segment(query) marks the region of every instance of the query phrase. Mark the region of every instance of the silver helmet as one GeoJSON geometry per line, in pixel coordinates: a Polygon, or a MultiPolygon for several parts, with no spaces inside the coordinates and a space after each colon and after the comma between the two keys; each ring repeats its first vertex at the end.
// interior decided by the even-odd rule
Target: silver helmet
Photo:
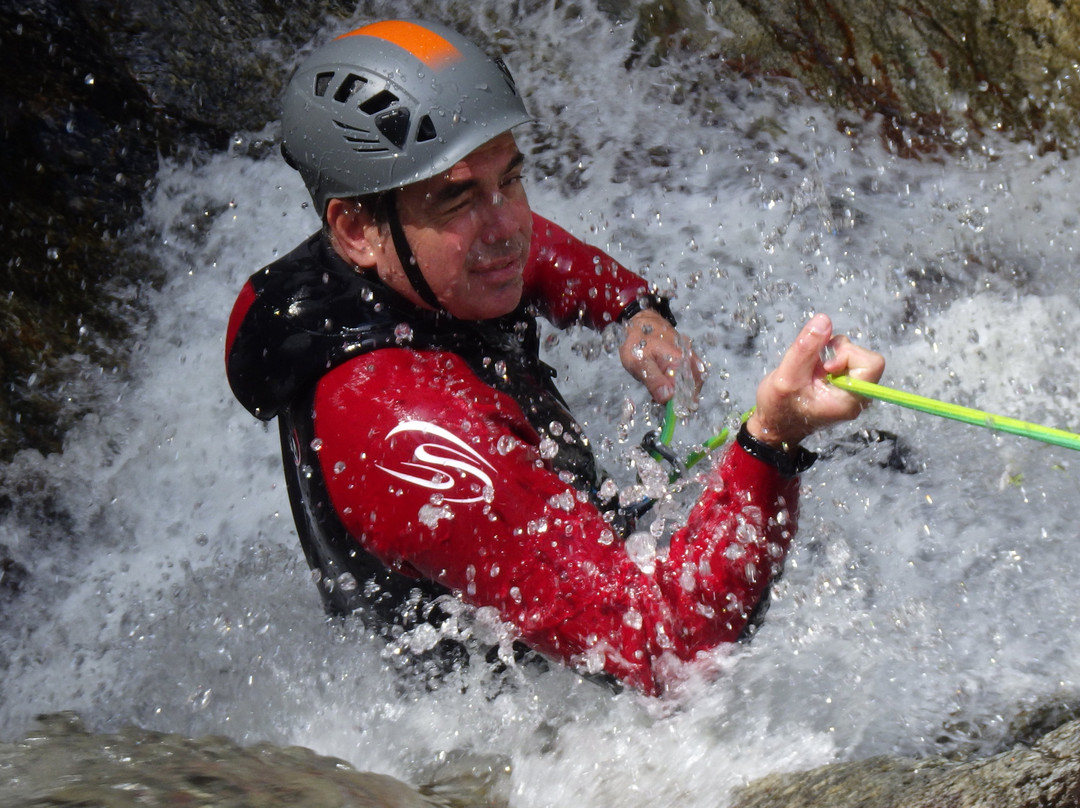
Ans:
{"type": "Polygon", "coordinates": [[[285,95],[283,113],[283,153],[291,165],[300,171],[320,215],[324,214],[329,200],[370,194],[395,189],[446,171],[478,147],[530,118],[507,68],[463,36],[444,26],[428,22],[394,20],[374,23],[344,34],[315,50],[290,79],[285,95]]]}

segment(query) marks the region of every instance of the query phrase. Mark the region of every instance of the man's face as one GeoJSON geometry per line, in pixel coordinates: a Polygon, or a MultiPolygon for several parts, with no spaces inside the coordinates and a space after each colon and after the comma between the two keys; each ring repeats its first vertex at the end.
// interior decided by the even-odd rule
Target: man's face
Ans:
{"type": "MultiPolygon", "coordinates": [[[[425,278],[444,308],[459,319],[477,320],[501,316],[513,310],[520,301],[523,285],[523,271],[530,251],[532,223],[531,214],[522,181],[522,156],[511,133],[504,133],[471,153],[443,174],[398,190],[397,207],[403,229],[425,278]]],[[[381,277],[392,286],[416,300],[386,233],[378,264],[381,277]]]]}

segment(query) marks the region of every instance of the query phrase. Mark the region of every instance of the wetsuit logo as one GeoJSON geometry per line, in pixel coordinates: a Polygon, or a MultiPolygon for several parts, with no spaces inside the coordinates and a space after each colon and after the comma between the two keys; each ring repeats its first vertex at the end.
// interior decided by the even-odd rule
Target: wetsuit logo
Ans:
{"type": "MultiPolygon", "coordinates": [[[[494,472],[495,468],[474,449],[452,433],[442,427],[422,421],[407,421],[398,425],[386,435],[387,440],[400,433],[413,432],[430,436],[439,440],[419,444],[413,452],[412,461],[402,463],[403,467],[428,473],[424,475],[393,469],[376,463],[378,468],[398,479],[434,491],[445,492],[443,502],[468,504],[492,499],[493,479],[484,467],[494,472]],[[452,496],[454,489],[471,481],[479,484],[479,489],[467,496],[452,496]],[[448,470],[456,470],[459,474],[453,474],[448,470]]],[[[459,494],[467,493],[459,489],[459,494]]]]}

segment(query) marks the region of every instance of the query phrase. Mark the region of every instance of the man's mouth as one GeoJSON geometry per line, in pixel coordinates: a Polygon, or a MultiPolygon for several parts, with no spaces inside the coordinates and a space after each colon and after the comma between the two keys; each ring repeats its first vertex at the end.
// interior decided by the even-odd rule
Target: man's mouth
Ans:
{"type": "Polygon", "coordinates": [[[514,249],[500,251],[493,255],[486,255],[480,256],[480,260],[474,262],[472,266],[472,273],[489,281],[499,281],[508,280],[523,274],[527,253],[514,249]]]}
{"type": "Polygon", "coordinates": [[[474,267],[474,272],[485,277],[503,274],[520,272],[522,265],[520,259],[516,254],[492,261],[487,261],[474,267]]]}
{"type": "Polygon", "coordinates": [[[494,281],[507,280],[523,273],[529,250],[529,241],[523,235],[491,244],[479,246],[471,257],[471,272],[487,280],[494,281]]]}

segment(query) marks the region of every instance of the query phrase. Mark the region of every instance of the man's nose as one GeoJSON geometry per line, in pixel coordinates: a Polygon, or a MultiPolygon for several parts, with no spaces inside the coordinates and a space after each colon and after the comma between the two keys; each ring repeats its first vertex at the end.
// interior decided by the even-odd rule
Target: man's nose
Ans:
{"type": "Polygon", "coordinates": [[[512,203],[502,192],[497,191],[491,193],[482,211],[484,229],[482,238],[485,243],[491,244],[504,239],[514,234],[521,228],[512,203]]]}

